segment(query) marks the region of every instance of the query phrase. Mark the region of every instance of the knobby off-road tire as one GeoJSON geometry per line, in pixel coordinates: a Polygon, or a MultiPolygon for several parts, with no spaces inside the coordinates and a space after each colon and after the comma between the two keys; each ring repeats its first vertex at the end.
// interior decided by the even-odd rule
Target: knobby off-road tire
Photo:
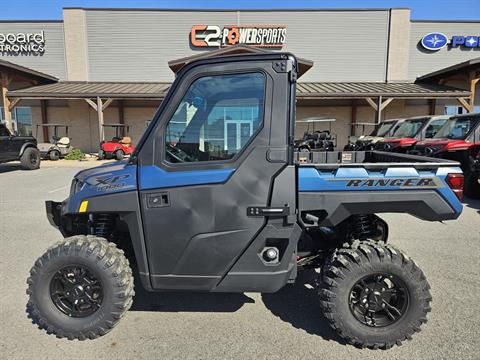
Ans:
{"type": "MultiPolygon", "coordinates": [[[[400,251],[389,245],[380,242],[364,241],[355,243],[349,248],[342,248],[333,253],[322,269],[318,283],[321,309],[334,330],[349,343],[358,347],[377,348],[387,349],[396,344],[401,345],[402,341],[411,339],[413,334],[420,331],[420,326],[427,321],[426,315],[431,309],[430,304],[432,299],[429,291],[430,287],[423,273],[414,262],[400,251]],[[364,323],[369,321],[368,317],[359,319],[358,310],[361,302],[368,302],[376,297],[367,297],[358,302],[352,294],[358,294],[359,282],[365,284],[365,279],[380,278],[381,274],[386,275],[377,289],[381,292],[386,287],[386,294],[395,292],[388,289],[394,281],[404,287],[404,291],[397,290],[395,297],[389,299],[396,307],[404,310],[400,316],[392,310],[397,319],[392,321],[387,315],[384,309],[379,309],[378,316],[385,317],[384,322],[390,319],[393,323],[382,326],[376,326],[364,323]]],[[[363,291],[365,295],[373,296],[372,289],[363,291]]],[[[377,302],[383,306],[384,300],[377,302]]],[[[375,290],[375,296],[379,293],[375,290]]]]}
{"type": "Polygon", "coordinates": [[[468,197],[476,199],[480,199],[480,185],[478,182],[478,177],[471,171],[465,171],[464,174],[464,194],[468,197]]]}
{"type": "Polygon", "coordinates": [[[41,156],[39,150],[35,148],[31,147],[25,149],[20,159],[22,167],[28,170],[34,170],[39,168],[40,166],[41,160],[41,156]]]}
{"type": "Polygon", "coordinates": [[[81,340],[97,338],[107,333],[116,325],[132,304],[134,292],[134,286],[132,272],[124,253],[113,244],[100,237],[79,235],[68,238],[49,248],[35,263],[30,272],[30,276],[27,281],[29,300],[27,307],[31,318],[40,328],[61,338],[65,337],[70,340],[77,339],[81,340]],[[93,313],[84,313],[80,316],[76,313],[68,315],[63,304],[71,304],[65,298],[65,293],[61,296],[63,303],[59,306],[57,291],[52,292],[52,286],[57,290],[58,278],[62,283],[66,282],[72,294],[72,282],[82,283],[72,276],[76,270],[68,270],[74,268],[86,269],[81,274],[88,278],[88,282],[82,284],[84,289],[90,287],[84,285],[100,286],[96,294],[90,293],[87,301],[93,297],[97,299],[98,305],[94,307],[93,313]],[[92,279],[98,280],[95,285],[92,279]],[[66,272],[67,276],[59,276],[66,272]]]}

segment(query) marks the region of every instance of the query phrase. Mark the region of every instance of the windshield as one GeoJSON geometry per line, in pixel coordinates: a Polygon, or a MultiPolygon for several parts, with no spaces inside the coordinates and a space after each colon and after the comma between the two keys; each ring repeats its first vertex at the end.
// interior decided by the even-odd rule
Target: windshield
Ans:
{"type": "Polygon", "coordinates": [[[461,139],[463,139],[467,136],[471,129],[475,127],[479,120],[479,117],[462,117],[460,118],[453,118],[447,121],[447,122],[437,133],[433,138],[461,139]]]}
{"type": "Polygon", "coordinates": [[[376,127],[375,130],[369,135],[374,136],[382,137],[385,136],[395,123],[396,122],[385,122],[376,127]]]}
{"type": "Polygon", "coordinates": [[[416,136],[416,135],[420,130],[425,122],[424,118],[417,120],[408,120],[402,123],[394,133],[393,135],[394,137],[403,138],[411,138],[416,136]]]}

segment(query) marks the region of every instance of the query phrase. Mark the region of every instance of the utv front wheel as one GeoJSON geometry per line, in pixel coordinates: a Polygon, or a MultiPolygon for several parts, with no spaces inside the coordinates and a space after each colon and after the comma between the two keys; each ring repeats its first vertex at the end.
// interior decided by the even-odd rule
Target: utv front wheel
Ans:
{"type": "Polygon", "coordinates": [[[351,344],[374,349],[379,348],[389,348],[396,344],[401,345],[402,341],[411,339],[413,334],[420,331],[420,326],[427,321],[426,316],[430,309],[431,296],[429,291],[430,287],[423,273],[413,261],[392,246],[368,241],[358,242],[348,249],[340,249],[335,252],[323,267],[319,284],[320,304],[325,316],[334,330],[351,344]]]}
{"type": "Polygon", "coordinates": [[[132,272],[128,262],[121,250],[104,239],[93,236],[73,236],[58,243],[46,251],[44,255],[37,260],[30,272],[27,292],[29,296],[28,309],[32,319],[39,327],[61,338],[66,337],[70,340],[76,339],[83,340],[87,338],[93,339],[105,334],[112,329],[131,306],[134,293],[132,272]]]}

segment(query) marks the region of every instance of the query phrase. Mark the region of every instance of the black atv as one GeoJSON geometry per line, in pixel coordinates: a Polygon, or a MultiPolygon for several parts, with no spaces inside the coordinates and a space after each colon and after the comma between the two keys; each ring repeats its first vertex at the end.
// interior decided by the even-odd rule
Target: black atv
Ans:
{"type": "Polygon", "coordinates": [[[2,163],[19,160],[23,168],[30,170],[34,170],[40,167],[41,158],[40,153],[37,147],[37,140],[31,136],[23,136],[16,134],[12,134],[8,128],[4,124],[0,124],[0,163],[2,163]]]}

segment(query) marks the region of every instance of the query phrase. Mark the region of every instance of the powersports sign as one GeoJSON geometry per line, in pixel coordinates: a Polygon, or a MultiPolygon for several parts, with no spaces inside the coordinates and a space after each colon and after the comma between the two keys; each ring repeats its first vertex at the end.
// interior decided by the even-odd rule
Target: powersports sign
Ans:
{"type": "Polygon", "coordinates": [[[198,47],[226,47],[241,44],[257,47],[282,47],[285,41],[286,33],[286,26],[265,26],[261,25],[257,26],[227,26],[222,27],[214,25],[193,25],[191,31],[191,45],[198,47]]]}
{"type": "Polygon", "coordinates": [[[37,33],[0,33],[0,54],[7,54],[16,55],[20,54],[25,55],[39,55],[44,53],[45,49],[45,36],[44,31],[41,31],[37,33]]]}

